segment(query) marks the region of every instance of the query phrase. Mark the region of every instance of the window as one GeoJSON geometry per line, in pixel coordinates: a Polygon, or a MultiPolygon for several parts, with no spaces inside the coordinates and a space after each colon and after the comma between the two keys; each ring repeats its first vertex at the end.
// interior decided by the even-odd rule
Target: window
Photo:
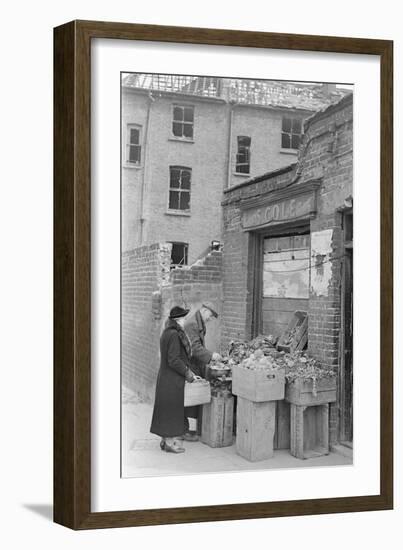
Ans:
{"type": "Polygon", "coordinates": [[[190,197],[191,175],[191,169],[189,168],[177,166],[170,166],[169,207],[170,210],[190,211],[190,197]]]}
{"type": "Polygon", "coordinates": [[[175,137],[187,139],[193,139],[194,116],[194,106],[184,106],[174,105],[173,112],[173,121],[172,130],[175,137]]]}
{"type": "Polygon", "coordinates": [[[188,243],[178,242],[172,242],[171,263],[171,268],[179,267],[185,265],[187,265],[188,261],[188,247],[189,247],[188,243]]]}
{"type": "Polygon", "coordinates": [[[141,127],[133,124],[128,124],[127,141],[127,154],[126,159],[127,163],[139,165],[141,162],[141,127]]]}
{"type": "Polygon", "coordinates": [[[282,119],[281,147],[287,149],[299,149],[302,133],[302,119],[293,117],[284,116],[282,119]]]}
{"type": "Polygon", "coordinates": [[[238,148],[236,158],[236,166],[235,171],[238,173],[242,173],[249,174],[250,170],[250,154],[251,138],[247,136],[238,136],[237,140],[238,148]]]}

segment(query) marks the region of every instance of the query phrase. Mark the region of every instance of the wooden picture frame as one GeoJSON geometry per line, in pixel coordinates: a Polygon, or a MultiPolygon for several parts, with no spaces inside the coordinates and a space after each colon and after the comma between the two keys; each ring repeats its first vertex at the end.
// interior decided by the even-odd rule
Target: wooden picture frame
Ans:
{"type": "Polygon", "coordinates": [[[283,34],[86,21],[73,21],[54,29],[54,349],[54,521],[73,529],[105,528],[240,519],[392,509],[393,505],[393,320],[393,255],[392,215],[393,197],[392,183],[393,173],[393,81],[393,42],[381,40],[283,34]],[[91,413],[90,369],[91,347],[91,274],[90,223],[91,219],[90,166],[90,126],[91,40],[95,38],[102,38],[248,47],[362,54],[380,56],[381,72],[381,305],[381,392],[380,493],[368,496],[206,506],[143,510],[132,510],[91,513],[91,413]]]}

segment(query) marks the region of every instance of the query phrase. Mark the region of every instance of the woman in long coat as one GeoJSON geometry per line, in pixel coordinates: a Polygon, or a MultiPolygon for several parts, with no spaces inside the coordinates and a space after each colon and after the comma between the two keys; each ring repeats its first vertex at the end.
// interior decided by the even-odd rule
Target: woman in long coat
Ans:
{"type": "Polygon", "coordinates": [[[185,318],[189,310],[177,306],[171,309],[169,317],[160,340],[161,361],[157,380],[154,407],[150,431],[162,438],[160,443],[161,449],[169,452],[180,453],[186,451],[179,443],[178,438],[183,436],[184,430],[184,390],[185,380],[192,382],[197,378],[192,372],[189,367],[191,355],[191,347],[190,342],[183,329],[185,318]]]}

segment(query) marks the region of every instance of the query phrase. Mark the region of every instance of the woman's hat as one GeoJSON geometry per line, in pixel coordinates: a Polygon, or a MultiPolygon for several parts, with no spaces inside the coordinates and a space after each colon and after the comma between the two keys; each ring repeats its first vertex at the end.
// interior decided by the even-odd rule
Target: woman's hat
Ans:
{"type": "Polygon", "coordinates": [[[170,311],[169,318],[171,319],[175,319],[180,318],[186,316],[189,312],[190,311],[189,309],[185,309],[179,306],[174,306],[170,311]]]}
{"type": "Polygon", "coordinates": [[[218,317],[218,314],[214,308],[213,304],[210,302],[206,302],[202,304],[202,308],[203,307],[211,311],[212,315],[216,318],[218,317]]]}

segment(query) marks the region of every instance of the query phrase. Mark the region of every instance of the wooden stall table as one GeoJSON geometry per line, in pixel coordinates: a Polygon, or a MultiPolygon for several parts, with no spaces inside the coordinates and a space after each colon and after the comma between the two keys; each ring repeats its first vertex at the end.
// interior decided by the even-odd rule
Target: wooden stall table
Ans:
{"type": "Polygon", "coordinates": [[[236,449],[238,454],[250,461],[259,461],[273,457],[274,452],[273,445],[276,421],[276,401],[284,399],[285,374],[284,369],[247,369],[237,364],[232,370],[232,393],[237,395],[236,432],[236,449]]]}
{"type": "Polygon", "coordinates": [[[297,458],[303,459],[321,456],[329,453],[329,404],[336,401],[336,377],[317,380],[315,390],[311,380],[305,380],[299,379],[286,383],[285,399],[290,403],[291,411],[290,429],[291,433],[290,453],[297,458]]]}

